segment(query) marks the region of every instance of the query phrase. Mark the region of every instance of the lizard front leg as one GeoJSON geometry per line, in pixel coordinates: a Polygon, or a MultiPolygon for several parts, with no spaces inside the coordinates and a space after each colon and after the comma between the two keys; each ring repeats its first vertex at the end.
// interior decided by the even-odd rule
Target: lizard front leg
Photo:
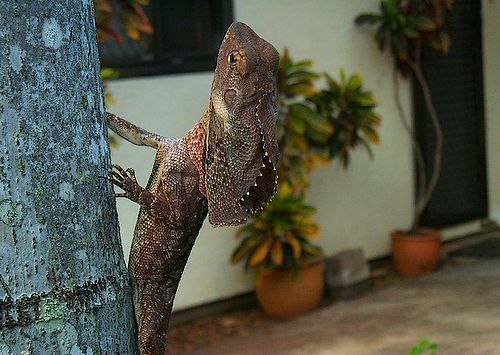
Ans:
{"type": "Polygon", "coordinates": [[[123,169],[120,165],[113,164],[111,169],[108,170],[108,180],[112,183],[120,188],[125,192],[121,193],[115,193],[114,197],[123,197],[127,198],[143,207],[150,209],[154,213],[159,214],[163,217],[165,222],[173,229],[178,229],[180,225],[179,219],[169,206],[171,206],[166,195],[162,198],[154,194],[147,189],[139,185],[136,178],[134,168],[123,169]]]}
{"type": "Polygon", "coordinates": [[[109,128],[126,140],[136,145],[143,146],[148,146],[153,148],[157,148],[160,141],[165,138],[157,134],[146,131],[146,130],[131,123],[126,120],[106,111],[106,117],[109,128]]]}

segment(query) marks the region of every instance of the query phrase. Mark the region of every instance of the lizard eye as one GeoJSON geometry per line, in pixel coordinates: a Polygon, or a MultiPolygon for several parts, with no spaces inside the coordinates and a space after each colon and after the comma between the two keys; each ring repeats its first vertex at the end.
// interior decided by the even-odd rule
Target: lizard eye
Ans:
{"type": "Polygon", "coordinates": [[[229,53],[228,58],[228,62],[231,67],[234,67],[237,63],[239,54],[238,51],[233,51],[229,53]]]}

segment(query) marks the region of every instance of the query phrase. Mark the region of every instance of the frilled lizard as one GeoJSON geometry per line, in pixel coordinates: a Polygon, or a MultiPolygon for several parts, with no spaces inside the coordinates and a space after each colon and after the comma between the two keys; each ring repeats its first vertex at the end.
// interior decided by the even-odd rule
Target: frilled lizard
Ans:
{"type": "Polygon", "coordinates": [[[133,239],[129,262],[129,271],[133,288],[135,312],[139,330],[139,346],[141,354],[164,354],[167,329],[175,294],[189,254],[207,213],[212,226],[237,225],[245,221],[249,214],[269,201],[276,188],[278,150],[275,133],[277,115],[275,88],[279,57],[275,48],[256,34],[245,24],[236,22],[229,27],[219,50],[209,105],[201,119],[184,137],[177,139],[164,137],[144,130],[108,112],[107,119],[110,128],[131,143],[157,149],[153,170],[146,187],[141,187],[136,180],[134,170],[130,168],[125,170],[116,164],[109,171],[109,180],[125,191],[115,196],[128,198],[141,206],[133,239]]]}

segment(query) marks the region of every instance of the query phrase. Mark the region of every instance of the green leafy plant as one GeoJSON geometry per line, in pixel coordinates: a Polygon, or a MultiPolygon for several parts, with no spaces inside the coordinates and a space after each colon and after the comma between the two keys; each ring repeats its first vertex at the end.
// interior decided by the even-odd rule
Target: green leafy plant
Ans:
{"type": "Polygon", "coordinates": [[[114,1],[108,0],[94,0],[96,28],[97,32],[97,37],[99,41],[104,42],[110,38],[120,45],[122,45],[124,41],[123,37],[116,28],[116,23],[120,23],[128,37],[135,41],[142,41],[144,34],[152,34],[153,30],[151,24],[142,7],[149,4],[149,0],[118,0],[114,1]]]}
{"type": "Polygon", "coordinates": [[[277,83],[278,92],[279,116],[277,127],[278,144],[280,148],[280,160],[278,168],[279,182],[277,192],[272,202],[263,209],[252,216],[247,224],[240,228],[237,235],[242,241],[232,254],[231,263],[243,262],[259,276],[267,270],[278,268],[286,268],[296,271],[300,265],[321,256],[321,249],[311,242],[319,234],[319,228],[312,218],[315,208],[305,203],[305,194],[309,184],[309,173],[319,164],[323,164],[337,158],[345,168],[349,163],[350,151],[360,145],[370,150],[370,143],[379,143],[379,137],[375,128],[380,122],[379,116],[373,111],[376,103],[371,92],[363,89],[361,76],[357,74],[347,76],[341,69],[339,81],[327,74],[321,74],[312,70],[312,61],[306,60],[294,62],[286,50],[281,57],[277,83]],[[323,85],[322,89],[317,88],[318,79],[323,85]]]}
{"type": "Polygon", "coordinates": [[[291,187],[287,182],[280,183],[280,185],[272,203],[252,217],[252,223],[248,223],[241,228],[237,234],[243,239],[233,254],[231,262],[236,263],[246,257],[246,265],[254,268],[259,273],[266,269],[286,267],[296,271],[302,262],[306,262],[312,258],[321,255],[321,249],[311,243],[311,239],[318,235],[319,229],[312,219],[314,208],[304,203],[304,196],[294,196],[291,187]]]}
{"type": "Polygon", "coordinates": [[[280,179],[287,179],[295,192],[304,190],[308,185],[308,173],[319,164],[327,163],[336,158],[340,160],[345,168],[349,165],[350,150],[362,145],[371,153],[369,143],[379,144],[379,136],[375,129],[380,123],[380,117],[373,111],[377,104],[371,92],[362,88],[362,77],[356,73],[347,77],[343,69],[340,70],[340,80],[336,80],[328,74],[322,74],[312,71],[312,60],[293,61],[286,49],[281,58],[278,74],[278,102],[280,109],[280,117],[277,124],[278,142],[280,149],[280,179]],[[322,78],[324,89],[318,89],[316,81],[322,78]]]}
{"type": "Polygon", "coordinates": [[[372,154],[370,143],[375,144],[381,143],[375,128],[380,122],[380,118],[373,110],[377,104],[373,97],[372,93],[363,89],[362,84],[362,77],[358,74],[354,74],[347,79],[344,71],[340,69],[340,81],[335,80],[326,73],[325,76],[327,83],[327,89],[322,90],[310,99],[316,104],[316,108],[320,115],[326,117],[332,124],[334,128],[334,132],[329,138],[327,143],[329,159],[336,157],[342,162],[344,167],[347,167],[349,163],[349,151],[362,144],[372,158],[372,154]]]}
{"type": "Polygon", "coordinates": [[[367,24],[377,27],[374,37],[380,50],[384,51],[388,47],[395,60],[395,99],[401,119],[412,140],[412,146],[416,160],[418,180],[414,216],[409,232],[415,232],[420,223],[421,216],[429,201],[435,188],[440,175],[443,150],[443,134],[440,122],[431,98],[430,91],[422,70],[421,57],[423,47],[430,46],[443,53],[447,53],[450,46],[450,40],[448,32],[446,19],[451,11],[453,0],[382,0],[380,4],[380,13],[365,13],[356,17],[355,23],[359,25],[367,24]],[[432,175],[428,177],[421,149],[413,128],[406,120],[399,96],[397,72],[406,77],[411,73],[419,85],[422,91],[426,108],[429,114],[436,136],[432,175]]]}
{"type": "Polygon", "coordinates": [[[446,24],[447,14],[451,11],[453,0],[382,0],[380,4],[380,13],[367,13],[359,15],[354,21],[359,25],[367,24],[377,26],[374,38],[380,50],[385,50],[388,46],[395,60],[399,71],[406,76],[415,71],[414,67],[420,63],[421,50],[423,46],[429,45],[444,53],[449,52],[450,40],[446,24]]]}
{"type": "Polygon", "coordinates": [[[409,350],[408,355],[435,355],[437,352],[438,347],[439,347],[437,343],[434,342],[427,339],[422,339],[409,350]]]}

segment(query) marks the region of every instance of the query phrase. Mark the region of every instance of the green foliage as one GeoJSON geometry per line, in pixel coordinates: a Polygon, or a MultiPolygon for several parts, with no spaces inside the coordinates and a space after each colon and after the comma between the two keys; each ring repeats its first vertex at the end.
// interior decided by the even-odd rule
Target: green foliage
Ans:
{"type": "Polygon", "coordinates": [[[438,347],[438,344],[427,339],[422,339],[409,350],[408,355],[435,355],[437,351],[438,347]]]}
{"type": "Polygon", "coordinates": [[[380,118],[373,110],[377,104],[371,92],[367,91],[362,88],[362,77],[358,74],[354,74],[347,78],[344,71],[340,69],[340,81],[337,81],[327,74],[325,76],[327,83],[327,88],[321,91],[310,100],[316,104],[316,111],[322,116],[327,118],[334,128],[334,132],[329,138],[327,142],[329,159],[333,159],[335,157],[341,161],[344,167],[348,166],[350,156],[349,155],[350,150],[362,145],[366,149],[370,156],[372,156],[370,144],[380,144],[379,136],[375,129],[380,123],[380,118]]]}
{"type": "Polygon", "coordinates": [[[370,143],[379,144],[379,137],[375,129],[380,123],[380,117],[373,111],[377,104],[371,92],[363,89],[361,76],[356,74],[346,77],[345,72],[340,69],[340,80],[336,80],[328,74],[320,74],[311,70],[312,61],[308,60],[293,62],[286,50],[281,58],[278,74],[278,102],[280,109],[280,116],[277,127],[279,147],[281,151],[280,160],[280,179],[284,178],[288,180],[294,191],[302,191],[307,189],[309,172],[319,163],[326,163],[335,158],[339,159],[345,168],[349,164],[350,150],[360,145],[365,146],[371,155],[370,143]],[[317,79],[322,79],[325,86],[321,91],[316,88],[317,79]]]}
{"type": "Polygon", "coordinates": [[[269,268],[289,268],[296,271],[300,264],[313,257],[321,255],[321,249],[309,241],[318,234],[319,229],[312,219],[314,208],[304,203],[304,196],[294,196],[290,184],[282,182],[271,204],[253,216],[253,223],[248,223],[241,228],[238,233],[242,240],[231,256],[231,262],[236,263],[246,258],[246,267],[269,268]]]}
{"type": "Polygon", "coordinates": [[[279,173],[280,179],[286,179],[289,185],[295,190],[305,190],[308,184],[308,173],[319,162],[328,160],[325,150],[321,148],[327,141],[333,132],[333,127],[326,117],[320,116],[315,110],[309,99],[317,93],[315,81],[320,78],[319,74],[311,70],[312,60],[293,62],[286,49],[281,57],[277,80],[278,104],[280,111],[280,115],[277,125],[278,144],[280,148],[280,160],[279,173]]]}
{"type": "Polygon", "coordinates": [[[118,70],[111,68],[110,68],[105,67],[101,68],[101,78],[104,80],[111,79],[115,79],[119,77],[119,73],[118,70]]]}
{"type": "Polygon", "coordinates": [[[444,53],[448,52],[450,42],[445,19],[447,13],[452,9],[453,0],[383,0],[380,4],[380,13],[365,13],[356,17],[355,23],[359,25],[365,24],[376,25],[375,40],[382,51],[389,45],[390,49],[393,54],[400,72],[405,75],[409,74],[408,61],[417,62],[421,46],[427,44],[444,53]]]}
{"type": "Polygon", "coordinates": [[[102,42],[111,39],[121,45],[124,41],[119,31],[116,30],[115,23],[119,22],[123,27],[127,36],[135,41],[141,41],[145,34],[152,34],[153,30],[151,25],[142,7],[149,4],[149,0],[119,0],[115,1],[107,0],[94,0],[96,28],[98,40],[102,42]]]}
{"type": "Polygon", "coordinates": [[[293,61],[286,49],[281,57],[277,80],[278,103],[280,110],[277,125],[277,136],[280,149],[280,159],[278,171],[280,181],[274,200],[261,211],[253,215],[245,226],[241,227],[237,235],[242,239],[239,245],[232,254],[231,263],[245,261],[246,266],[256,271],[257,276],[266,269],[285,268],[296,270],[301,264],[321,255],[321,249],[310,241],[317,236],[319,229],[311,217],[316,209],[304,203],[305,193],[309,184],[309,174],[319,163],[327,163],[336,158],[346,167],[349,163],[350,151],[360,145],[366,147],[371,154],[369,146],[380,142],[375,128],[380,122],[379,116],[373,111],[376,103],[371,92],[363,89],[361,76],[357,73],[347,77],[342,69],[340,73],[340,79],[336,80],[328,74],[321,74],[311,70],[312,60],[293,61]],[[317,83],[320,79],[324,89],[317,89],[317,83]]]}

